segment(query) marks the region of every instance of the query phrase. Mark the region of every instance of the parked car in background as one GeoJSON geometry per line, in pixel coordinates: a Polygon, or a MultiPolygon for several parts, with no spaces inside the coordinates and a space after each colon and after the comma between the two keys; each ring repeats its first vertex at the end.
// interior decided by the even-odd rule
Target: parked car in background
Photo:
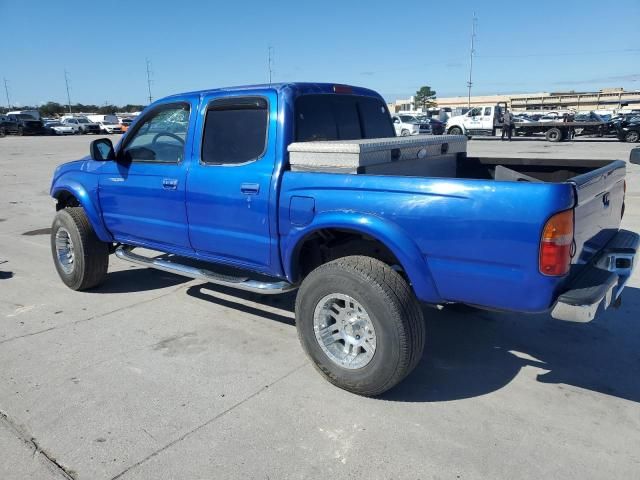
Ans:
{"type": "Polygon", "coordinates": [[[45,128],[48,134],[53,135],[72,135],[76,133],[76,130],[70,125],[66,125],[58,121],[50,121],[45,123],[45,128]]]}
{"type": "Polygon", "coordinates": [[[395,131],[397,136],[405,136],[423,134],[431,134],[432,130],[431,123],[427,121],[423,120],[421,116],[413,115],[402,114],[398,115],[393,115],[392,119],[395,131]]]}
{"type": "MultiPolygon", "coordinates": [[[[431,129],[430,133],[434,135],[440,135],[444,134],[445,124],[440,120],[433,117],[422,116],[417,117],[420,122],[425,124],[429,124],[431,129]]],[[[421,131],[420,133],[426,133],[421,131]]]]}
{"type": "Polygon", "coordinates": [[[550,113],[542,116],[536,121],[541,122],[553,122],[562,121],[562,115],[560,115],[556,113],[550,113]]]}
{"type": "Polygon", "coordinates": [[[11,111],[6,114],[9,115],[27,115],[31,117],[32,119],[37,120],[42,120],[39,111],[35,110],[19,110],[17,111],[11,111]]]}
{"type": "Polygon", "coordinates": [[[133,121],[133,119],[129,118],[119,118],[118,120],[123,132],[126,132],[133,121]]]}
{"type": "Polygon", "coordinates": [[[616,130],[617,138],[621,141],[632,143],[640,142],[640,114],[633,114],[627,116],[623,119],[614,123],[614,126],[616,130]]]}
{"type": "Polygon", "coordinates": [[[93,134],[98,134],[101,132],[100,125],[96,123],[90,121],[87,117],[81,116],[67,116],[62,118],[61,122],[62,124],[72,126],[77,133],[86,134],[92,133],[93,134]]]}
{"type": "Polygon", "coordinates": [[[42,135],[47,133],[41,120],[37,120],[32,116],[28,114],[14,114],[10,113],[5,116],[0,126],[6,134],[13,134],[21,136],[24,135],[42,135]]]}
{"type": "Polygon", "coordinates": [[[98,124],[102,133],[113,134],[120,133],[124,132],[116,115],[88,115],[87,118],[91,121],[98,124]]]}

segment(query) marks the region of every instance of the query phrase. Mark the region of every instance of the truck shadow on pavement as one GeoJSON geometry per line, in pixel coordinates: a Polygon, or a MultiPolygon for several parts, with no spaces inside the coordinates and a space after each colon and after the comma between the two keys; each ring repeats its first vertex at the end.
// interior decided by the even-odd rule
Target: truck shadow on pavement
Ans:
{"type": "Polygon", "coordinates": [[[192,279],[174,274],[145,268],[132,268],[123,270],[109,272],[103,284],[98,287],[91,290],[92,293],[108,294],[137,292],[161,289],[188,282],[192,279]]]}
{"type": "Polygon", "coordinates": [[[640,290],[628,287],[624,290],[622,306],[617,310],[610,309],[588,324],[557,321],[546,315],[526,315],[472,311],[465,312],[445,311],[430,315],[425,311],[428,324],[427,342],[422,362],[399,386],[384,395],[386,400],[425,402],[456,400],[488,394],[510,383],[523,368],[532,367],[538,370],[537,382],[572,386],[634,401],[640,402],[640,324],[638,320],[640,309],[640,290]]]}
{"type": "MultiPolygon", "coordinates": [[[[439,311],[425,306],[424,313],[427,324],[427,340],[423,358],[417,367],[404,381],[380,398],[389,401],[414,402],[438,402],[477,397],[496,391],[507,385],[525,368],[535,368],[537,382],[559,385],[560,389],[568,385],[633,401],[640,401],[640,289],[628,287],[624,290],[622,306],[617,310],[610,309],[588,324],[557,321],[546,315],[527,315],[489,312],[466,308],[452,308],[439,311]]],[[[186,293],[192,297],[289,325],[295,326],[294,313],[295,293],[274,296],[258,295],[209,284],[191,286],[186,293]]]]}

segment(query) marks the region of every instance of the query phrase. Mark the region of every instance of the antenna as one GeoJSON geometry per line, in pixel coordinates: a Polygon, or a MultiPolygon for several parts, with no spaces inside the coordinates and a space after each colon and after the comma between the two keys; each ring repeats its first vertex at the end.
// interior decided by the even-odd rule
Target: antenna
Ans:
{"type": "Polygon", "coordinates": [[[473,14],[472,25],[471,37],[470,54],[469,75],[469,79],[467,83],[468,91],[468,108],[470,108],[471,100],[471,89],[473,84],[472,82],[473,62],[474,52],[475,54],[474,44],[476,35],[477,19],[475,11],[473,14]]]}
{"type": "Polygon", "coordinates": [[[65,70],[64,71],[66,88],[68,103],[68,107],[70,115],[72,112],[70,95],[69,78],[68,73],[65,68],[65,70]]]}
{"type": "Polygon", "coordinates": [[[146,62],[146,70],[148,89],[148,96],[149,104],[151,104],[153,100],[153,98],[151,92],[151,63],[149,59],[147,57],[146,62]]]}
{"type": "Polygon", "coordinates": [[[273,55],[274,49],[272,46],[268,46],[268,77],[269,85],[271,85],[272,81],[272,77],[273,69],[272,71],[273,55]]]}
{"type": "Polygon", "coordinates": [[[10,111],[11,109],[11,104],[8,87],[8,82],[6,78],[4,78],[4,84],[6,96],[7,104],[7,105],[10,111]]]}

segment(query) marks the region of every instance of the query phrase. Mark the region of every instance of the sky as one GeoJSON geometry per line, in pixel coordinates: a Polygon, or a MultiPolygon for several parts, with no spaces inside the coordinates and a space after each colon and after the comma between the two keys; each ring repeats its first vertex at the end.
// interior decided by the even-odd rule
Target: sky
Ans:
{"type": "MultiPolygon", "coordinates": [[[[336,1],[265,1],[243,0],[228,1],[156,0],[102,1],[0,0],[0,22],[3,40],[0,52],[0,82],[6,77],[11,103],[15,105],[37,105],[50,100],[66,104],[65,68],[69,75],[71,103],[147,104],[146,59],[151,62],[151,89],[154,99],[183,91],[268,82],[268,46],[273,50],[272,81],[312,81],[351,84],[374,88],[388,100],[410,96],[423,85],[430,85],[440,97],[467,95],[471,25],[474,11],[477,17],[472,91],[474,95],[576,90],[583,91],[612,87],[640,90],[640,0],[618,0],[608,3],[601,0],[473,1],[468,0],[411,2],[398,0],[336,1]]],[[[4,85],[0,83],[0,103],[6,105],[4,85]]]]}

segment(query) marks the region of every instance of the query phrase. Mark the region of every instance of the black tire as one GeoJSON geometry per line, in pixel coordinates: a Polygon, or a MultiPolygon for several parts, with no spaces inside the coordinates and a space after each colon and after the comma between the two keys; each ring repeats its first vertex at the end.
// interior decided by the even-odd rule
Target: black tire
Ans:
{"type": "Polygon", "coordinates": [[[4,128],[0,128],[0,138],[6,136],[6,132],[5,132],[4,128]]]}
{"type": "Polygon", "coordinates": [[[460,127],[454,126],[449,129],[448,134],[453,135],[462,135],[463,133],[462,129],[460,127]]]}
{"type": "Polygon", "coordinates": [[[53,222],[51,232],[51,246],[54,263],[59,276],[66,285],[73,290],[85,290],[97,286],[103,281],[107,273],[108,266],[109,244],[99,240],[86,216],[84,210],[79,206],[58,211],[53,222]],[[59,257],[56,242],[58,231],[64,238],[67,234],[60,229],[66,230],[73,246],[73,261],[70,267],[66,266],[67,272],[59,257]]]}
{"type": "Polygon", "coordinates": [[[551,128],[545,132],[545,137],[547,141],[552,142],[558,142],[562,140],[564,136],[563,132],[558,128],[553,127],[555,128],[551,128]]]}
{"type": "Polygon", "coordinates": [[[631,131],[627,132],[624,138],[624,141],[630,143],[635,143],[639,141],[640,139],[640,132],[634,131],[631,131]]]}
{"type": "Polygon", "coordinates": [[[404,129],[402,130],[401,131],[401,136],[410,136],[410,134],[409,130],[405,129],[404,129]]]}
{"type": "Polygon", "coordinates": [[[413,370],[422,357],[425,339],[425,324],[420,305],[406,281],[393,269],[379,260],[364,256],[348,256],[323,264],[308,275],[303,281],[296,298],[296,322],[299,339],[305,351],[318,371],[331,383],[343,389],[360,395],[371,396],[379,395],[395,386],[413,370]],[[369,362],[360,368],[353,369],[345,368],[330,358],[320,345],[314,330],[314,313],[321,300],[332,294],[349,295],[362,306],[368,315],[375,331],[376,341],[375,351],[369,362]]]}
{"type": "Polygon", "coordinates": [[[17,135],[19,136],[23,136],[24,134],[23,128],[21,127],[20,126],[17,130],[17,135]]]}

